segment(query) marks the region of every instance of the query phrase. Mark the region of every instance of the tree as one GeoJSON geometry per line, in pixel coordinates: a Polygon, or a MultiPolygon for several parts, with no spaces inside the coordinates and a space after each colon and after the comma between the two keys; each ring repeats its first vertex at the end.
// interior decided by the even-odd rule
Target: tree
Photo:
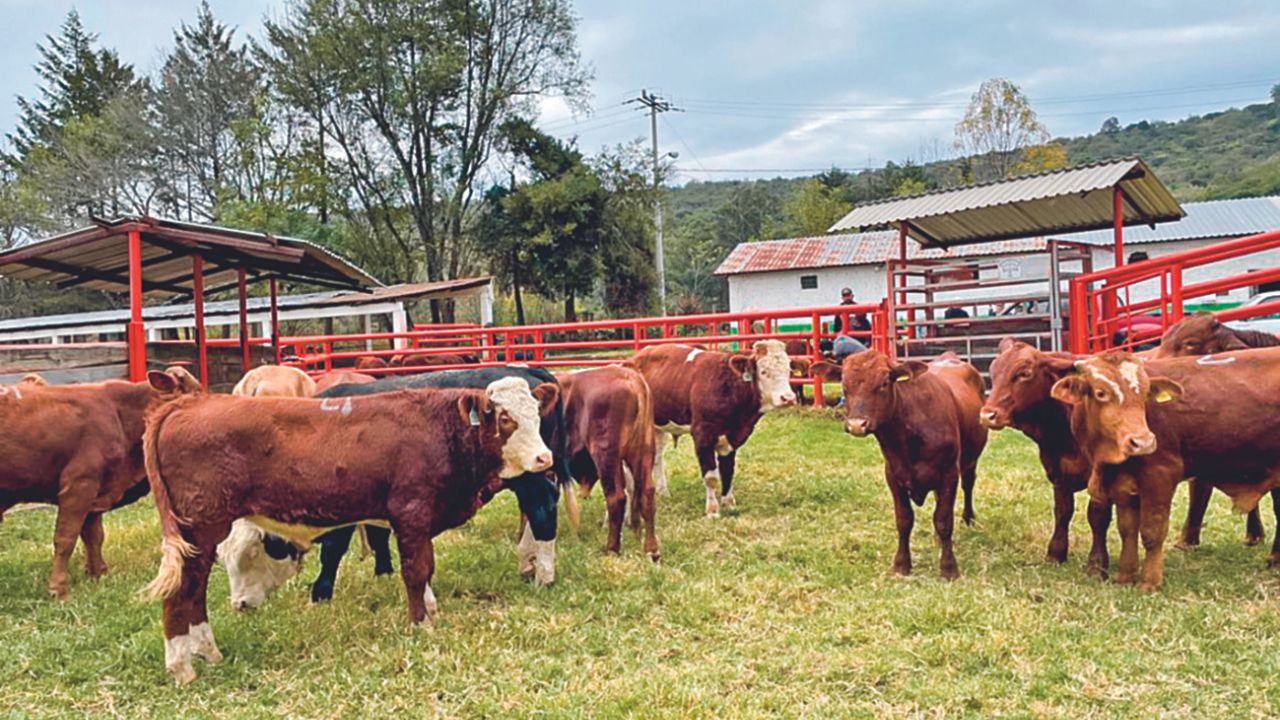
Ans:
{"type": "MultiPolygon", "coordinates": [[[[202,2],[194,25],[181,24],[174,34],[174,47],[166,57],[158,78],[154,101],[158,140],[162,150],[175,213],[207,220],[218,220],[217,206],[221,198],[262,199],[261,186],[266,180],[257,172],[258,126],[263,124],[260,116],[265,100],[262,73],[245,45],[235,43],[235,30],[213,18],[207,2],[202,2]]],[[[276,153],[267,153],[270,160],[277,160],[276,153]]]]}
{"type": "Polygon", "coordinates": [[[761,182],[746,182],[736,186],[727,201],[715,211],[716,233],[718,242],[726,252],[741,242],[768,238],[766,231],[773,223],[773,218],[778,209],[778,203],[761,182]]]}
{"type": "Polygon", "coordinates": [[[626,315],[647,315],[655,308],[657,276],[654,252],[654,223],[653,208],[656,191],[650,180],[651,162],[641,141],[606,150],[590,162],[605,194],[601,222],[603,303],[611,313],[626,315]]]}
{"type": "MultiPolygon", "coordinates": [[[[461,271],[466,255],[464,231],[472,210],[477,180],[489,161],[498,125],[532,108],[541,97],[554,94],[576,101],[582,97],[589,74],[579,59],[573,13],[565,0],[290,0],[284,21],[266,23],[270,65],[279,91],[317,124],[320,137],[336,146],[354,207],[377,233],[388,235],[408,255],[420,247],[427,280],[454,278],[461,271]],[[408,223],[398,222],[401,209],[408,223]]],[[[448,319],[449,311],[432,302],[433,320],[448,319]]]]}
{"type": "Polygon", "coordinates": [[[1118,133],[1121,129],[1121,127],[1117,117],[1113,116],[1109,116],[1102,124],[1100,129],[1100,133],[1108,135],[1118,133]]]}
{"type": "Polygon", "coordinates": [[[1017,160],[1017,151],[1026,146],[1045,143],[1049,138],[1049,132],[1038,119],[1027,98],[1015,84],[1003,78],[995,78],[983,82],[971,99],[965,116],[955,127],[957,149],[973,159],[973,180],[983,182],[1008,177],[1017,160]]]}
{"type": "Polygon", "coordinates": [[[893,188],[893,195],[899,197],[914,195],[926,192],[929,188],[927,182],[922,179],[905,177],[893,188]]]}
{"type": "Polygon", "coordinates": [[[716,238],[716,221],[710,213],[703,211],[687,217],[675,227],[671,235],[669,269],[667,278],[671,310],[680,314],[686,314],[714,311],[727,290],[725,280],[714,275],[715,270],[726,255],[716,238]]]}
{"type": "Polygon", "coordinates": [[[68,13],[57,36],[47,35],[44,43],[36,45],[41,58],[35,67],[40,80],[39,97],[35,99],[19,96],[16,101],[19,113],[18,127],[8,138],[15,151],[6,159],[19,167],[35,148],[53,143],[66,125],[74,119],[99,115],[112,99],[135,83],[133,67],[120,61],[116,51],[94,48],[98,36],[85,30],[75,9],[68,13]]]}
{"type": "Polygon", "coordinates": [[[1012,167],[1009,172],[1009,177],[1046,171],[1066,167],[1068,158],[1065,147],[1060,143],[1050,143],[1023,148],[1020,152],[1017,164],[1012,167]]]}
{"type": "Polygon", "coordinates": [[[853,206],[842,199],[842,187],[836,190],[817,178],[805,181],[783,205],[784,227],[787,233],[802,236],[814,236],[826,234],[828,228],[847,213],[853,206]]]}

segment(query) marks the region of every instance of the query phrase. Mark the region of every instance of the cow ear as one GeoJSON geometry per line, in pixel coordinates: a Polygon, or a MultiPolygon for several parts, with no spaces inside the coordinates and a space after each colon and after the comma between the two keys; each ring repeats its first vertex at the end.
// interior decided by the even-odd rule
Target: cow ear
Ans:
{"type": "Polygon", "coordinates": [[[486,417],[490,416],[493,407],[487,396],[483,393],[475,394],[469,393],[458,399],[457,406],[464,425],[475,427],[480,426],[486,417]]]}
{"type": "Polygon", "coordinates": [[[1066,354],[1054,353],[1046,356],[1042,365],[1054,375],[1061,376],[1076,369],[1075,359],[1066,354]]]}
{"type": "Polygon", "coordinates": [[[753,345],[753,355],[757,358],[762,358],[768,355],[768,349],[766,345],[766,341],[756,341],[753,345]]]}
{"type": "Polygon", "coordinates": [[[533,395],[540,403],[539,412],[541,416],[546,416],[553,410],[560,396],[560,389],[558,385],[554,383],[543,383],[531,391],[533,395]]]}
{"type": "Polygon", "coordinates": [[[811,370],[814,376],[828,382],[840,382],[842,379],[842,370],[841,366],[830,362],[822,361],[813,364],[811,370]]]}
{"type": "Polygon", "coordinates": [[[1148,398],[1157,403],[1166,403],[1180,399],[1183,393],[1183,387],[1177,382],[1167,378],[1157,377],[1152,379],[1151,377],[1148,398]]]}
{"type": "Polygon", "coordinates": [[[163,393],[172,393],[177,391],[179,387],[178,380],[173,376],[165,372],[155,371],[150,371],[147,375],[148,382],[153,389],[163,393]]]}
{"type": "Polygon", "coordinates": [[[1071,375],[1058,380],[1051,389],[1051,396],[1055,399],[1068,404],[1075,404],[1080,402],[1090,393],[1087,381],[1079,376],[1071,375]]]}
{"type": "Polygon", "coordinates": [[[919,361],[911,360],[899,364],[893,367],[890,371],[890,379],[894,382],[907,382],[919,377],[928,371],[928,365],[919,361]]]}
{"type": "Polygon", "coordinates": [[[749,381],[752,379],[754,364],[751,358],[740,355],[731,355],[728,360],[729,367],[736,373],[741,375],[744,381],[749,381]]]}
{"type": "Polygon", "coordinates": [[[1001,353],[1007,352],[1014,347],[1017,341],[1010,337],[1003,337],[999,344],[998,351],[1001,353]]]}
{"type": "Polygon", "coordinates": [[[807,376],[810,372],[814,362],[808,358],[791,358],[791,368],[793,373],[798,373],[803,376],[807,376]]]}

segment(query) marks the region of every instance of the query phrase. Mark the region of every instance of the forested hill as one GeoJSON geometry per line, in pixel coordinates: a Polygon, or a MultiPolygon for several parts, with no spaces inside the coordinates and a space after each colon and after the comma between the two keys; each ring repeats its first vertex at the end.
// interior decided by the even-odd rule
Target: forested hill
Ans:
{"type": "MultiPolygon", "coordinates": [[[[957,184],[964,175],[960,160],[945,160],[922,165],[889,163],[883,168],[853,174],[835,169],[814,177],[694,182],[670,190],[671,246],[668,252],[668,280],[678,308],[690,310],[724,307],[726,299],[724,282],[710,274],[737,242],[823,233],[828,225],[856,203],[957,184]]],[[[1124,126],[1109,118],[1096,134],[1052,140],[1064,149],[1068,166],[1134,154],[1144,159],[1179,199],[1185,201],[1280,194],[1280,104],[1266,103],[1186,118],[1177,122],[1143,121],[1124,126]]]]}

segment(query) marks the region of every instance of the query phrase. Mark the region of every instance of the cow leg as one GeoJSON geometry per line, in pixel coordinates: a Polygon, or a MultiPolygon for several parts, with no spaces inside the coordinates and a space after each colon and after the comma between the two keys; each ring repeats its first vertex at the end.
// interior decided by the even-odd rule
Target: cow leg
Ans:
{"type": "Polygon", "coordinates": [[[608,529],[606,553],[615,554],[620,553],[621,532],[625,514],[627,481],[624,476],[622,460],[617,450],[611,447],[603,447],[602,443],[593,448],[592,459],[597,468],[606,504],[606,513],[608,529]]]}
{"type": "Polygon", "coordinates": [[[1244,542],[1246,546],[1254,546],[1262,543],[1265,539],[1265,531],[1261,523],[1259,507],[1256,507],[1248,513],[1246,520],[1246,534],[1244,542]]]}
{"type": "MultiPolygon", "coordinates": [[[[1209,482],[1202,480],[1192,480],[1189,484],[1189,497],[1187,513],[1180,539],[1177,544],[1178,549],[1186,549],[1198,546],[1204,517],[1210,500],[1213,488],[1209,482]]],[[[1250,544],[1247,537],[1246,544],[1250,544]]]]}
{"type": "Polygon", "coordinates": [[[1276,534],[1274,538],[1270,557],[1268,561],[1268,567],[1280,567],[1280,489],[1274,489],[1270,491],[1273,508],[1273,514],[1276,520],[1276,534]]]}
{"type": "Polygon", "coordinates": [[[664,455],[667,441],[667,434],[662,432],[655,432],[654,454],[653,467],[653,474],[656,484],[657,493],[665,497],[669,497],[668,481],[665,471],[664,455]]]}
{"type": "MultiPolygon", "coordinates": [[[[652,481],[651,468],[643,467],[638,470],[639,476],[635,479],[632,500],[632,514],[633,520],[638,517],[643,520],[645,530],[644,549],[651,561],[655,563],[660,562],[660,551],[655,529],[655,516],[656,506],[655,489],[652,481]]],[[[640,465],[646,461],[641,460],[640,465]]]]}
{"type": "Polygon", "coordinates": [[[519,570],[521,577],[527,580],[532,578],[538,586],[548,586],[554,582],[555,572],[555,539],[541,541],[536,538],[532,525],[522,514],[520,540],[517,547],[519,570]]]}
{"type": "Polygon", "coordinates": [[[1130,584],[1134,582],[1138,563],[1138,546],[1140,522],[1139,499],[1136,495],[1127,498],[1123,501],[1115,504],[1117,528],[1120,534],[1122,545],[1121,554],[1115,579],[1118,584],[1130,584]]]}
{"type": "Polygon", "coordinates": [[[721,478],[721,505],[725,508],[736,508],[736,499],[734,498],[732,485],[736,467],[736,449],[731,449],[727,452],[721,454],[721,450],[728,448],[727,442],[722,446],[717,446],[717,460],[721,478]]]}
{"type": "Polygon", "coordinates": [[[1107,547],[1107,535],[1111,521],[1111,504],[1098,502],[1090,500],[1087,509],[1087,517],[1091,529],[1092,543],[1087,568],[1087,575],[1106,579],[1109,567],[1109,555],[1107,547]]]}
{"type": "Polygon", "coordinates": [[[391,561],[390,544],[391,529],[370,525],[365,525],[365,534],[369,547],[374,555],[375,567],[375,576],[381,576],[391,574],[395,571],[391,561]]]}
{"type": "Polygon", "coordinates": [[[222,527],[203,527],[193,531],[190,538],[198,549],[195,555],[183,559],[182,575],[178,588],[173,595],[164,599],[162,613],[165,642],[165,667],[179,685],[185,685],[197,677],[191,662],[197,654],[213,663],[223,659],[215,644],[208,623],[207,609],[205,603],[208,577],[216,556],[217,539],[229,533],[229,523],[222,527]]]}
{"type": "Polygon", "coordinates": [[[93,498],[93,491],[97,486],[96,480],[82,474],[64,473],[59,494],[57,516],[55,525],[53,566],[48,584],[48,592],[57,599],[66,599],[68,592],[69,582],[68,565],[78,539],[85,524],[93,498]]]}
{"type": "Polygon", "coordinates": [[[935,534],[940,547],[940,573],[943,580],[954,580],[960,575],[953,549],[953,534],[957,479],[953,477],[950,481],[944,483],[943,487],[935,492],[935,505],[933,519],[935,534]]]}
{"type": "Polygon", "coordinates": [[[703,479],[706,493],[705,512],[707,518],[712,519],[718,518],[720,509],[719,494],[721,480],[715,453],[715,440],[711,438],[710,442],[698,442],[695,438],[696,453],[703,479]]]}
{"type": "Polygon", "coordinates": [[[434,570],[434,553],[433,542],[426,532],[404,532],[401,528],[397,528],[397,541],[401,558],[401,574],[406,589],[411,624],[421,624],[424,619],[434,623],[438,613],[438,604],[430,585],[434,570]]]}
{"type": "Polygon", "coordinates": [[[1145,494],[1139,508],[1140,530],[1141,539],[1145,554],[1142,570],[1142,579],[1137,588],[1143,592],[1153,592],[1161,586],[1163,579],[1164,545],[1168,531],[1171,504],[1176,480],[1158,484],[1159,490],[1145,494]]]}
{"type": "Polygon", "coordinates": [[[97,579],[107,573],[107,567],[102,552],[104,536],[102,513],[90,513],[86,518],[81,530],[80,535],[85,550],[84,569],[89,578],[97,579]]]}
{"type": "Polygon", "coordinates": [[[962,468],[960,480],[963,492],[964,504],[962,520],[965,525],[972,526],[976,518],[973,507],[972,498],[973,491],[976,479],[976,463],[966,468],[962,468]]]}
{"type": "Polygon", "coordinates": [[[1054,528],[1047,552],[1047,563],[1065,563],[1068,555],[1070,522],[1074,514],[1075,505],[1073,493],[1058,483],[1053,483],[1054,499],[1054,528]]]}
{"type": "Polygon", "coordinates": [[[356,528],[352,525],[331,530],[318,538],[316,542],[320,545],[320,570],[311,587],[311,603],[325,602],[332,599],[338,571],[342,559],[348,550],[356,528]]]}
{"type": "Polygon", "coordinates": [[[220,663],[224,659],[216,644],[208,621],[207,606],[207,588],[211,569],[216,560],[216,547],[230,532],[230,523],[209,528],[207,532],[197,536],[200,550],[197,579],[194,600],[189,611],[189,628],[192,652],[212,664],[220,663]]]}
{"type": "Polygon", "coordinates": [[[912,507],[910,498],[904,485],[897,484],[892,478],[886,478],[893,498],[896,524],[898,535],[898,546],[892,566],[893,575],[904,576],[909,576],[911,572],[910,538],[914,523],[914,511],[912,507]]]}

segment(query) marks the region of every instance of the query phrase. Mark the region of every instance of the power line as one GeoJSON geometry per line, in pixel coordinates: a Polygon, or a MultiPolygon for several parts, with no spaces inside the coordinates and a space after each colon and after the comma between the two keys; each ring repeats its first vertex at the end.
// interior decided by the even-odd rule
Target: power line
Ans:
{"type": "Polygon", "coordinates": [[[651,94],[643,89],[638,97],[628,100],[623,104],[639,103],[649,109],[651,124],[653,175],[655,194],[655,261],[657,272],[661,315],[666,316],[665,260],[663,244],[663,217],[661,199],[661,193],[657,192],[661,182],[658,146],[657,121],[658,114],[669,112],[683,112],[683,108],[678,108],[655,94],[651,94]]]}

